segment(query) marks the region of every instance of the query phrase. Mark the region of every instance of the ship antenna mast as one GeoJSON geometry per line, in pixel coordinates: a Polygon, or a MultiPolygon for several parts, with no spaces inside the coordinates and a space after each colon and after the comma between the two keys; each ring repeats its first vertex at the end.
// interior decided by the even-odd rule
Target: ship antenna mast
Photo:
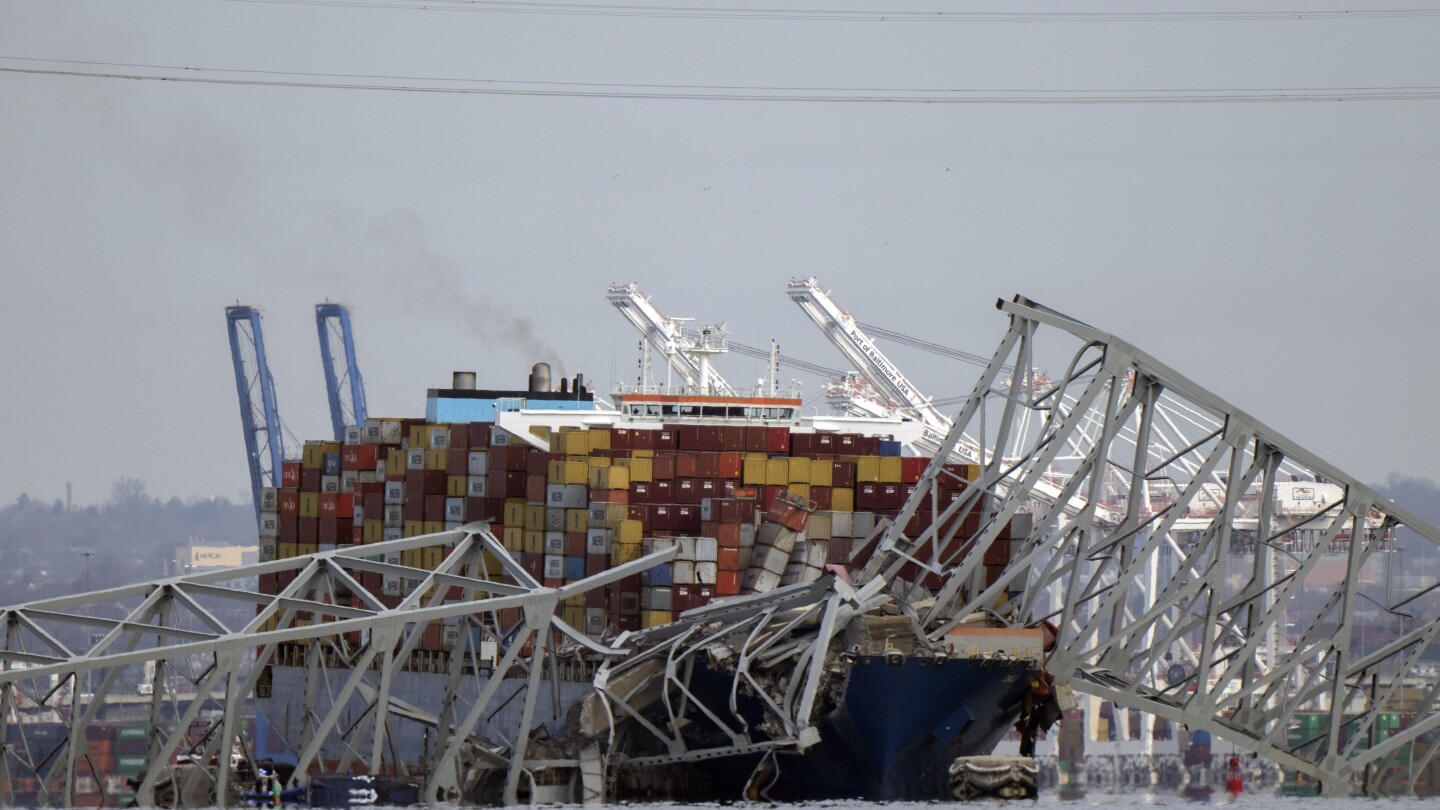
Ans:
{"type": "Polygon", "coordinates": [[[778,343],[772,339],[769,362],[769,395],[772,397],[778,396],[779,352],[778,343]]]}

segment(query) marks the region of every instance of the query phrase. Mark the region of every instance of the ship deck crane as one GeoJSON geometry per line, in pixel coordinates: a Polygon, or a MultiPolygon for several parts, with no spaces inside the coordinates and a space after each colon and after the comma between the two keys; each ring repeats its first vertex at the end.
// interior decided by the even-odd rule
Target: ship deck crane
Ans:
{"type": "Polygon", "coordinates": [[[257,521],[259,520],[262,488],[278,486],[277,478],[284,456],[284,444],[273,379],[267,365],[260,312],[249,306],[238,305],[225,308],[252,491],[257,521]]]}
{"type": "Polygon", "coordinates": [[[344,305],[328,303],[316,304],[316,320],[333,433],[336,440],[343,440],[346,426],[363,425],[367,415],[363,380],[358,367],[349,311],[344,305]],[[348,400],[341,392],[348,388],[348,400]]]}
{"type": "Polygon", "coordinates": [[[733,395],[737,392],[730,385],[711,365],[711,356],[726,351],[723,331],[708,327],[697,334],[687,334],[683,320],[664,316],[652,304],[636,283],[609,285],[607,298],[642,334],[650,344],[664,355],[671,368],[680,373],[688,385],[701,391],[721,395],[733,395]]]}

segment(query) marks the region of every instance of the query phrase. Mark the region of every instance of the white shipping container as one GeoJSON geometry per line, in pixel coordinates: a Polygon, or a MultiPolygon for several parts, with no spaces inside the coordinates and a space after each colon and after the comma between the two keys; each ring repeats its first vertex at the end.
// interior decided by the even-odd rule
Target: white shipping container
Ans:
{"type": "Polygon", "coordinates": [[[262,540],[259,549],[259,562],[269,562],[278,559],[278,548],[275,542],[268,540],[262,540]]]}
{"type": "Polygon", "coordinates": [[[853,512],[853,518],[852,537],[857,538],[868,538],[875,528],[875,514],[867,512],[853,512]]]}
{"type": "Polygon", "coordinates": [[[444,428],[432,427],[429,433],[430,449],[449,449],[450,445],[450,431],[448,427],[444,428]]]}
{"type": "Polygon", "coordinates": [[[263,539],[273,539],[278,537],[279,516],[273,513],[268,512],[264,512],[260,514],[259,525],[259,537],[263,539]]]}
{"type": "Polygon", "coordinates": [[[399,596],[401,593],[401,578],[396,575],[386,574],[382,576],[382,591],[385,596],[399,596]]]}
{"type": "Polygon", "coordinates": [[[566,484],[564,504],[566,508],[582,509],[586,507],[588,496],[588,486],[583,484],[566,484]]]}
{"type": "Polygon", "coordinates": [[[403,424],[397,420],[382,420],[380,423],[380,439],[382,443],[399,445],[404,437],[403,424]]]}
{"type": "Polygon", "coordinates": [[[544,553],[548,555],[563,556],[565,549],[565,544],[564,533],[559,531],[550,531],[545,534],[545,542],[544,553]]]}
{"type": "Polygon", "coordinates": [[[411,448],[406,451],[406,466],[407,470],[424,470],[426,463],[426,453],[424,448],[411,448]]]}
{"type": "Polygon", "coordinates": [[[339,493],[341,490],[340,476],[321,476],[321,487],[320,491],[323,493],[332,494],[339,493]]]}
{"type": "Polygon", "coordinates": [[[445,531],[455,531],[460,529],[465,525],[465,521],[447,521],[445,524],[445,531]]]}
{"type": "Polygon", "coordinates": [[[386,527],[399,529],[403,527],[403,523],[404,507],[397,505],[386,505],[384,509],[383,520],[386,527]]]}
{"type": "Polygon", "coordinates": [[[683,560],[692,562],[696,560],[696,546],[694,537],[684,536],[674,538],[678,550],[676,558],[677,561],[683,560]]]}
{"type": "Polygon", "coordinates": [[[649,610],[672,610],[673,604],[671,588],[667,586],[653,586],[642,589],[642,608],[649,610]]]}
{"type": "Polygon", "coordinates": [[[700,505],[700,516],[702,521],[714,521],[714,516],[713,499],[709,498],[702,498],[700,505]]]}
{"type": "Polygon", "coordinates": [[[561,555],[547,554],[544,559],[543,574],[543,578],[548,579],[563,579],[565,572],[565,557],[561,555]]]}
{"type": "Polygon", "coordinates": [[[672,580],[674,584],[681,585],[685,585],[696,584],[695,575],[695,569],[696,563],[692,560],[683,560],[677,559],[672,564],[672,580]]]}
{"type": "Polygon", "coordinates": [[[718,542],[716,538],[712,537],[696,537],[694,540],[695,560],[698,562],[716,562],[718,559],[718,542]]]}
{"type": "Polygon", "coordinates": [[[352,521],[355,526],[361,526],[365,519],[365,511],[363,505],[361,505],[359,497],[353,507],[353,514],[352,521]]]}
{"type": "Polygon", "coordinates": [[[773,590],[780,585],[783,574],[756,568],[748,568],[742,576],[742,590],[757,593],[763,593],[773,590]]]}
{"type": "Polygon", "coordinates": [[[585,625],[584,632],[590,635],[599,636],[607,629],[608,622],[605,608],[585,608],[585,625]]]}
{"type": "Polygon", "coordinates": [[[456,497],[445,498],[445,502],[444,520],[448,522],[463,522],[465,518],[466,503],[464,498],[456,497]]]}
{"type": "Polygon", "coordinates": [[[829,541],[813,540],[808,544],[808,552],[805,558],[805,565],[818,571],[822,571],[827,562],[829,551],[829,541]]]}
{"type": "Polygon", "coordinates": [[[490,445],[498,447],[507,447],[511,445],[511,434],[504,429],[498,426],[491,426],[490,445]]]}
{"type": "Polygon", "coordinates": [[[650,554],[665,551],[675,546],[675,538],[665,537],[655,537],[653,538],[646,538],[642,541],[644,554],[650,554]]]}
{"type": "Polygon", "coordinates": [[[336,549],[336,544],[332,543],[319,543],[317,549],[319,553],[334,552],[336,549]]]}
{"type": "Polygon", "coordinates": [[[473,475],[467,476],[467,486],[466,491],[468,497],[486,497],[487,487],[487,476],[483,475],[473,475]]]}
{"type": "Polygon", "coordinates": [[[605,529],[589,529],[587,532],[586,545],[586,554],[609,554],[611,549],[611,539],[610,532],[605,529]]]}
{"type": "Polygon", "coordinates": [[[546,489],[546,506],[554,508],[564,508],[565,492],[565,484],[547,484],[546,489]]]}
{"type": "Polygon", "coordinates": [[[718,571],[718,564],[715,562],[697,562],[695,565],[695,578],[696,584],[707,585],[715,585],[718,571]]]}
{"type": "Polygon", "coordinates": [[[783,574],[786,566],[789,562],[790,555],[787,551],[769,546],[756,545],[753,549],[749,568],[766,570],[777,575],[783,574]]]}
{"type": "Polygon", "coordinates": [[[367,419],[364,425],[362,435],[362,443],[367,444],[379,444],[382,440],[382,430],[381,421],[377,419],[367,419]]]}
{"type": "Polygon", "coordinates": [[[360,426],[346,426],[344,429],[344,444],[349,445],[358,445],[363,442],[364,428],[360,426]]]}
{"type": "Polygon", "coordinates": [[[746,523],[741,523],[739,530],[739,543],[741,548],[747,548],[753,546],[755,543],[757,533],[757,529],[754,524],[746,523]]]}
{"type": "Polygon", "coordinates": [[[546,509],[546,520],[545,527],[547,531],[556,532],[563,532],[565,529],[565,509],[562,507],[552,507],[546,509]]]}
{"type": "Polygon", "coordinates": [[[340,479],[340,492],[354,492],[357,488],[361,475],[359,471],[350,470],[341,472],[340,479]]]}
{"type": "Polygon", "coordinates": [[[854,536],[853,532],[854,520],[852,512],[831,512],[831,536],[841,538],[850,538],[854,536]]]}
{"type": "Polygon", "coordinates": [[[607,513],[603,504],[591,503],[587,510],[587,526],[591,529],[597,529],[606,528],[606,521],[607,513]]]}
{"type": "Polygon", "coordinates": [[[467,471],[469,475],[476,476],[482,476],[488,474],[488,455],[486,451],[477,450],[473,450],[468,453],[467,471]]]}
{"type": "Polygon", "coordinates": [[[359,484],[370,484],[380,482],[384,480],[384,474],[369,470],[359,471],[358,480],[359,484]]]}
{"type": "Polygon", "coordinates": [[[389,541],[402,539],[403,533],[403,529],[398,527],[387,527],[383,529],[383,541],[389,541]]]}
{"type": "Polygon", "coordinates": [[[405,502],[405,483],[402,481],[388,481],[385,483],[384,496],[384,503],[388,505],[403,506],[405,502]]]}
{"type": "Polygon", "coordinates": [[[384,564],[397,566],[401,565],[402,556],[400,552],[396,551],[392,551],[384,554],[384,564]]]}
{"type": "Polygon", "coordinates": [[[278,512],[278,489],[274,487],[262,487],[260,495],[260,510],[263,512],[278,512]]]}

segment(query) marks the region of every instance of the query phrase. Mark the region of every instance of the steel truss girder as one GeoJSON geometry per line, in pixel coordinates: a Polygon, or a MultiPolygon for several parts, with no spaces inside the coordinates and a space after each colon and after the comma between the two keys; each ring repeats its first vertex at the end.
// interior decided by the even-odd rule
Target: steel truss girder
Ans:
{"type": "MultiPolygon", "coordinates": [[[[398,716],[431,724],[437,734],[437,748],[453,758],[466,740],[511,750],[506,793],[513,804],[522,773],[536,764],[524,758],[540,675],[551,655],[550,627],[593,651],[619,656],[629,649],[598,645],[554,615],[562,601],[672,559],[675,549],[658,552],[559,588],[544,588],[509,555],[483,522],[453,531],[367,545],[1,608],[0,707],[8,716],[20,706],[53,711],[66,720],[72,733],[43,757],[30,757],[25,741],[0,755],[0,776],[19,763],[39,777],[42,804],[58,799],[72,807],[75,768],[88,755],[84,729],[111,695],[123,668],[155,662],[149,713],[153,729],[147,774],[136,794],[141,805],[154,804],[157,784],[172,775],[171,757],[186,752],[199,762],[217,761],[214,774],[197,767],[176,788],[187,795],[198,787],[223,807],[231,778],[229,752],[240,704],[254,695],[261,673],[282,642],[308,643],[312,667],[323,652],[335,652],[350,670],[327,715],[308,724],[296,779],[303,778],[326,740],[336,739],[353,752],[360,749],[372,773],[404,764],[385,755],[388,718],[398,716]],[[392,678],[406,665],[428,621],[453,617],[470,618],[506,608],[520,608],[524,618],[498,669],[457,726],[453,713],[439,721],[391,701],[392,678]],[[524,718],[515,739],[496,743],[475,730],[512,665],[528,670],[524,718]],[[399,575],[415,583],[412,592],[394,607],[362,584],[363,574],[399,575]],[[208,726],[199,748],[184,751],[185,733],[217,695],[223,710],[208,726]],[[254,617],[228,624],[203,604],[220,599],[256,606],[254,617]],[[399,563],[402,552],[442,547],[444,559],[434,570],[399,563]],[[86,699],[62,700],[66,685],[77,696],[81,680],[94,671],[103,674],[99,688],[86,699]],[[294,578],[276,595],[256,593],[255,580],[270,573],[294,578]],[[166,674],[188,671],[193,698],[166,692],[166,674]],[[63,626],[76,626],[96,634],[84,646],[62,642],[63,626]],[[339,719],[358,703],[363,721],[342,730],[339,719]],[[167,707],[177,719],[176,731],[167,735],[160,728],[167,707]],[[537,639],[527,661],[521,653],[524,641],[537,639]],[[456,587],[464,598],[446,600],[456,587]]],[[[460,786],[453,759],[448,767],[432,768],[425,795],[453,802],[460,786]]],[[[470,633],[457,634],[449,689],[456,688],[470,633]]],[[[0,802],[12,803],[13,793],[4,793],[0,802]]]]}
{"type": "Polygon", "coordinates": [[[1048,666],[1074,688],[1223,737],[1321,781],[1326,793],[1409,791],[1437,747],[1428,735],[1440,727],[1436,685],[1425,683],[1414,723],[1381,741],[1376,721],[1407,684],[1418,684],[1418,663],[1440,633],[1434,616],[1411,616],[1421,595],[1391,598],[1362,574],[1402,526],[1439,545],[1440,531],[1276,431],[1123,340],[1020,297],[996,304],[1010,319],[1009,329],[936,455],[942,459],[963,435],[983,437],[981,477],[945,507],[937,496],[947,471],[932,463],[856,585],[863,594],[887,587],[904,564],[916,561],[945,579],[923,621],[935,641],[972,610],[995,610],[1018,622],[1055,620],[1060,638],[1048,666]],[[1282,513],[1279,483],[1296,472],[1342,488],[1342,499],[1282,513]],[[1361,610],[1402,625],[1398,639],[1363,649],[1357,630],[1361,610]],[[1324,713],[1326,732],[1318,739],[1297,741],[1286,728],[1297,709],[1324,713]],[[1011,542],[1010,564],[987,584],[980,563],[996,542],[1011,542]],[[1041,358],[1067,366],[1050,389],[1037,390],[1032,371],[1041,358]],[[969,543],[954,544],[963,513],[982,507],[981,530],[969,543]],[[1034,518],[1029,536],[1000,540],[1012,517],[1025,510],[1034,518]],[[1164,672],[1177,651],[1187,676],[1171,683],[1164,672]],[[912,539],[901,530],[918,512],[930,526],[912,539]],[[1017,369],[1003,395],[992,390],[1007,364],[1017,369]],[[1078,496],[1087,507],[1070,516],[1060,507],[1078,496]],[[1165,415],[1176,402],[1189,415],[1186,422],[1165,415]],[[1110,520],[1095,520],[1099,505],[1108,504],[1110,520]]]}

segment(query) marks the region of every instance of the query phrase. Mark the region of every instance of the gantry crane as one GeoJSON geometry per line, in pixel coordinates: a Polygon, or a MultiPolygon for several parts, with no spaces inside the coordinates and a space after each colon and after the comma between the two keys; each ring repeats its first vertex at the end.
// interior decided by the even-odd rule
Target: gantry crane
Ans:
{"type": "Polygon", "coordinates": [[[711,365],[712,356],[727,351],[723,327],[707,327],[687,333],[683,319],[665,317],[655,308],[636,283],[609,285],[607,296],[610,302],[636,327],[655,349],[664,355],[670,367],[682,375],[686,384],[701,392],[719,395],[733,395],[737,393],[711,365]]]}
{"type": "Polygon", "coordinates": [[[366,418],[366,405],[363,379],[358,368],[349,312],[345,305],[329,303],[316,304],[316,319],[333,433],[336,440],[343,440],[346,426],[363,425],[366,418]],[[345,399],[341,391],[347,387],[350,399],[345,399]]]}
{"type": "Polygon", "coordinates": [[[259,521],[262,488],[278,486],[277,478],[284,456],[284,446],[273,379],[267,365],[259,310],[248,306],[238,305],[226,308],[229,336],[256,516],[259,521]]]}

